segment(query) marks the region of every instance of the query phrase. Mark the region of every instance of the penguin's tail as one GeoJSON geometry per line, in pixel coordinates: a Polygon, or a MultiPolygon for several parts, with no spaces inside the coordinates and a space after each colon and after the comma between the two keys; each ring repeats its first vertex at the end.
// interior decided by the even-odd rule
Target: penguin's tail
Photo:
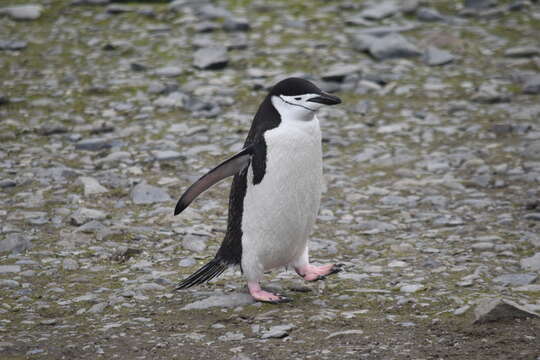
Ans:
{"type": "Polygon", "coordinates": [[[214,259],[208,263],[187,278],[182,281],[176,286],[175,290],[185,289],[197,285],[201,284],[210,280],[220,275],[228,268],[228,264],[225,263],[217,259],[214,259]]]}

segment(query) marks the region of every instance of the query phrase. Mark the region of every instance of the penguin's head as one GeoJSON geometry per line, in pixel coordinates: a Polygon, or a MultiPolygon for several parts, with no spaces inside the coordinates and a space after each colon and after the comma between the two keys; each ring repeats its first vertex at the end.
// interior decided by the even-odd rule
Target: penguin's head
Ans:
{"type": "Polygon", "coordinates": [[[282,119],[296,119],[306,121],[313,119],[315,112],[325,105],[335,105],[341,103],[341,99],[337,97],[324,92],[311,82],[304,79],[291,77],[281,81],[272,87],[269,94],[273,106],[280,114],[282,119]]]}

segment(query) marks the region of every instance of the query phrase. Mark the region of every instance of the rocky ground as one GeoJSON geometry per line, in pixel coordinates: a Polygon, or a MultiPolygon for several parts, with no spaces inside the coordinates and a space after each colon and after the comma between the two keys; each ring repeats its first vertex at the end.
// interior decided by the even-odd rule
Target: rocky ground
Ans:
{"type": "Polygon", "coordinates": [[[108,0],[44,0],[38,5],[16,0],[3,0],[0,9],[0,353],[1,359],[43,358],[60,359],[230,358],[239,359],[538,359],[540,355],[540,91],[540,4],[535,1],[469,0],[463,1],[236,1],[112,2],[108,0]],[[225,231],[228,181],[208,191],[178,218],[172,216],[175,201],[189,183],[242,146],[254,112],[269,85],[292,73],[313,80],[326,90],[337,93],[345,102],[320,114],[324,137],[326,190],[311,245],[314,261],[344,263],[345,271],[319,283],[304,283],[291,271],[276,271],[268,275],[266,285],[292,297],[294,302],[277,306],[251,302],[239,270],[230,270],[211,284],[175,293],[174,284],[213,257],[225,231]]]}

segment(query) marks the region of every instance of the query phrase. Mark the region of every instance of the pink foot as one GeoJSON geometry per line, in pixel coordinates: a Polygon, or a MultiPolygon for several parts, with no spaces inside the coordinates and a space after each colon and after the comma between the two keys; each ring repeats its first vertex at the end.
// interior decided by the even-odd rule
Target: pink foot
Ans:
{"type": "Polygon", "coordinates": [[[292,300],[287,297],[275,294],[262,290],[259,284],[255,282],[253,283],[248,282],[248,288],[251,295],[256,301],[271,303],[275,304],[289,302],[292,300]]]}
{"type": "Polygon", "coordinates": [[[296,272],[306,280],[309,281],[323,280],[326,276],[331,274],[336,273],[342,270],[341,265],[334,264],[330,264],[319,266],[314,266],[309,264],[299,268],[295,268],[296,272]]]}

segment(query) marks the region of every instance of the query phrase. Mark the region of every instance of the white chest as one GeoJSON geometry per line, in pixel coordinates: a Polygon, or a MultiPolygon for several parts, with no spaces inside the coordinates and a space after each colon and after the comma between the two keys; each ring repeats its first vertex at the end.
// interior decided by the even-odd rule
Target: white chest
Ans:
{"type": "Polygon", "coordinates": [[[242,225],[243,235],[243,255],[255,257],[266,269],[286,265],[296,259],[303,251],[314,224],[319,207],[322,188],[322,159],[321,136],[318,119],[314,117],[312,121],[292,122],[283,121],[280,126],[264,133],[267,147],[266,170],[263,180],[258,185],[253,185],[252,172],[248,170],[248,185],[245,199],[242,225]]]}

